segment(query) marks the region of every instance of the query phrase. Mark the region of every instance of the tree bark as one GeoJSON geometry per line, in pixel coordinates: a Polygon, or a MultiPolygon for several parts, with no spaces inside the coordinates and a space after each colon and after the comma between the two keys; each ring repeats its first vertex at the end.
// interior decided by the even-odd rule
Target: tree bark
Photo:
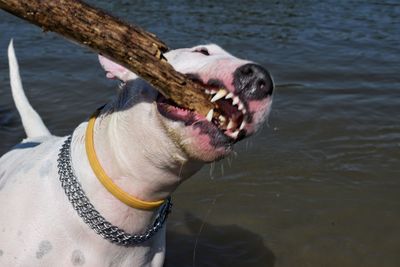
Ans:
{"type": "Polygon", "coordinates": [[[168,51],[168,47],[153,34],[149,33],[138,27],[124,22],[104,12],[78,0],[0,0],[0,8],[12,14],[39,26],[45,31],[50,31],[58,33],[65,37],[90,48],[99,53],[126,67],[146,80],[161,92],[165,97],[170,98],[180,106],[196,111],[205,116],[214,106],[208,99],[201,86],[188,79],[182,74],[175,71],[171,65],[166,62],[163,53],[168,51]]]}

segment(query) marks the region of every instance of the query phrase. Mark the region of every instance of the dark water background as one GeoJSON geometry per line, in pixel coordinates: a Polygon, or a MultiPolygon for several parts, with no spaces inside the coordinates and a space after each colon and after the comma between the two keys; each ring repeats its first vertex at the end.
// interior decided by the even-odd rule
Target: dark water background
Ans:
{"type": "MultiPolygon", "coordinates": [[[[96,5],[154,32],[172,48],[187,47],[202,43],[215,42],[237,56],[254,60],[266,66],[273,73],[277,86],[273,109],[268,125],[254,138],[237,146],[237,157],[205,168],[176,192],[174,210],[169,223],[166,267],[207,266],[242,266],[289,267],[400,266],[400,1],[378,1],[114,1],[90,1],[96,5]]],[[[6,50],[9,39],[13,37],[20,62],[23,80],[28,96],[52,132],[58,135],[67,135],[95,109],[113,96],[115,83],[106,80],[94,54],[53,34],[43,33],[37,28],[0,11],[0,155],[25,136],[10,95],[6,50]]]]}

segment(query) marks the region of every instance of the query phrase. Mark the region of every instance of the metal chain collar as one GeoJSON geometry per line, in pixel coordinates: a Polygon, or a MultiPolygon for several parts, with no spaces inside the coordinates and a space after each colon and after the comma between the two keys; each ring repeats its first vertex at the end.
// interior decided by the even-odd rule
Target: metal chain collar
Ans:
{"type": "Polygon", "coordinates": [[[71,134],[65,141],[58,156],[58,172],[60,176],[61,184],[69,200],[78,214],[91,229],[104,238],[113,243],[122,246],[134,246],[150,239],[155,233],[161,229],[167,218],[172,206],[170,196],[161,207],[159,212],[152,225],[142,234],[130,234],[119,228],[113,225],[105,219],[99,213],[90,202],[83,190],[73,171],[71,164],[70,146],[72,138],[71,134]]]}

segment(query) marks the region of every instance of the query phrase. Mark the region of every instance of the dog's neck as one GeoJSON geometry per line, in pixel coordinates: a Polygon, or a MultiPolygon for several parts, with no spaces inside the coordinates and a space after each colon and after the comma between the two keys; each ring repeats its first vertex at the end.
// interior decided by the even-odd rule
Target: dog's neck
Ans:
{"type": "MultiPolygon", "coordinates": [[[[135,110],[128,109],[110,113],[106,108],[101,115],[96,119],[94,131],[94,146],[99,162],[109,177],[124,191],[142,200],[149,201],[164,199],[170,195],[180,183],[201,168],[202,164],[198,162],[189,160],[184,155],[165,134],[160,134],[161,129],[151,125],[143,126],[144,122],[131,117],[135,116],[135,110]],[[152,127],[153,130],[146,131],[147,127],[152,127]]],[[[131,232],[142,232],[148,227],[157,211],[147,211],[139,210],[129,207],[110,194],[97,179],[88,163],[85,148],[85,132],[87,123],[83,123],[75,130],[72,145],[72,161],[76,174],[89,198],[102,215],[115,225],[131,232]],[[77,159],[85,159],[83,162],[77,159]]]]}
{"type": "Polygon", "coordinates": [[[186,156],[170,139],[167,135],[162,132],[166,131],[160,126],[156,125],[150,125],[155,123],[136,119],[134,110],[128,109],[110,113],[106,111],[96,120],[94,137],[95,141],[95,149],[97,152],[100,163],[106,172],[114,181],[118,185],[128,193],[142,200],[149,201],[164,199],[170,195],[182,181],[194,174],[202,165],[202,163],[190,160],[186,156]]]}

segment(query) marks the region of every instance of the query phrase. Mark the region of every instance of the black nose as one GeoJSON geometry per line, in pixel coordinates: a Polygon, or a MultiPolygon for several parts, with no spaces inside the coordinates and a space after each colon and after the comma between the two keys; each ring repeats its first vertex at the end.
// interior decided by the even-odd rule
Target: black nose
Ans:
{"type": "Polygon", "coordinates": [[[265,98],[271,95],[273,91],[273,84],[271,76],[268,71],[259,65],[250,63],[242,66],[235,70],[233,83],[237,94],[247,99],[260,100],[265,98]]]}

